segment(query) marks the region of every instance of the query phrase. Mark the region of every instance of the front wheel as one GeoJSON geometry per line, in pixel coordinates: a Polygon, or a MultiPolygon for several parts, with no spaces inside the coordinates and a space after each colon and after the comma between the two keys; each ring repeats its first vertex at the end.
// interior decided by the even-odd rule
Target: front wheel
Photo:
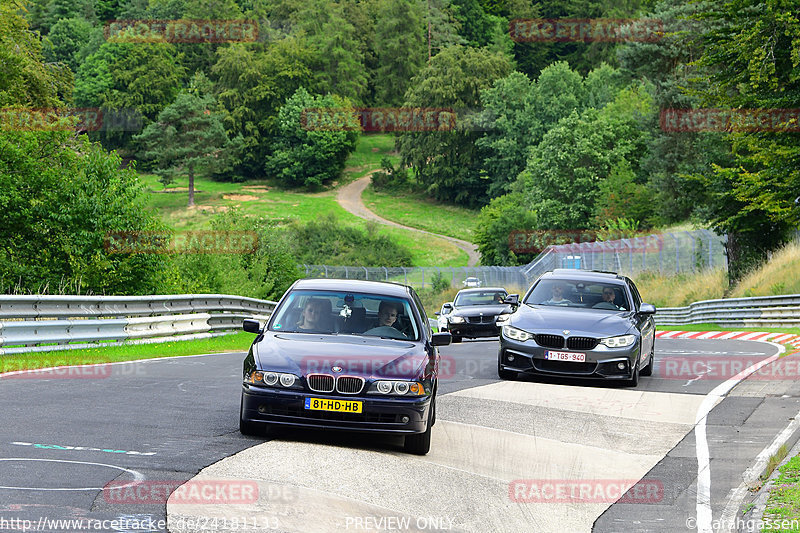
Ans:
{"type": "Polygon", "coordinates": [[[514,371],[503,369],[499,361],[498,363],[498,375],[501,379],[506,380],[513,380],[517,378],[518,373],[514,371]]]}
{"type": "Polygon", "coordinates": [[[639,369],[639,362],[638,357],[634,364],[632,376],[628,381],[627,385],[631,387],[637,387],[638,385],[640,372],[639,369]]]}
{"type": "Polygon", "coordinates": [[[462,336],[452,335],[452,343],[461,343],[462,341],[462,336]]]}
{"type": "Polygon", "coordinates": [[[419,455],[426,455],[430,450],[432,426],[435,419],[435,397],[431,400],[431,404],[428,415],[428,424],[425,432],[417,434],[407,435],[404,442],[404,450],[408,453],[419,455]]]}
{"type": "Polygon", "coordinates": [[[242,435],[251,436],[264,436],[267,432],[267,425],[252,422],[244,420],[243,403],[243,396],[242,398],[240,408],[239,430],[242,435]]]}
{"type": "Polygon", "coordinates": [[[651,350],[648,363],[641,371],[641,376],[651,376],[654,368],[654,345],[651,350]]]}

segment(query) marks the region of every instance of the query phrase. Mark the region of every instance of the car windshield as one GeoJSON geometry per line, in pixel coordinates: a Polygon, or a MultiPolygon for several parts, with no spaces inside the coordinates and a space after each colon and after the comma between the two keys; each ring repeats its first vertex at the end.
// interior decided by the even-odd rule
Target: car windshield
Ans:
{"type": "Polygon", "coordinates": [[[561,279],[547,279],[539,281],[525,298],[524,303],[530,305],[555,306],[583,309],[588,309],[612,311],[626,311],[631,308],[623,285],[618,283],[604,282],[591,282],[579,280],[561,279]]]}
{"type": "Polygon", "coordinates": [[[269,331],[326,334],[348,334],[414,340],[420,340],[420,330],[412,312],[411,302],[406,299],[382,295],[332,291],[295,290],[288,295],[274,313],[269,325],[269,331]]]}
{"type": "Polygon", "coordinates": [[[488,290],[484,291],[478,291],[462,292],[457,295],[453,304],[457,307],[485,305],[494,305],[501,304],[503,299],[507,296],[506,291],[492,290],[488,290]]]}

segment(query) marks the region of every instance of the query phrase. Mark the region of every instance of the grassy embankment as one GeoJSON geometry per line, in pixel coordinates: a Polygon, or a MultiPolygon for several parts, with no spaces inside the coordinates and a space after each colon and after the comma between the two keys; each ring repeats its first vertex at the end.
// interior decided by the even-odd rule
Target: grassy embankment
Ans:
{"type": "Polygon", "coordinates": [[[800,454],[790,460],[783,466],[779,468],[780,474],[776,479],[770,494],[764,514],[765,527],[761,531],[775,531],[800,532],[800,454]]]}
{"type": "MultiPolygon", "coordinates": [[[[217,182],[202,178],[195,179],[195,207],[187,208],[188,178],[178,179],[166,190],[155,175],[142,174],[141,178],[148,193],[148,204],[150,208],[157,209],[164,221],[176,231],[191,231],[207,228],[213,214],[235,207],[243,216],[264,217],[274,220],[308,222],[330,213],[336,215],[341,223],[365,229],[367,222],[345,211],[336,201],[337,187],[316,194],[284,190],[266,181],[249,181],[241,183],[217,182]]],[[[396,228],[381,227],[379,232],[390,236],[392,240],[410,251],[414,266],[466,266],[468,256],[449,242],[442,240],[420,239],[417,233],[396,228]]],[[[380,161],[385,155],[396,160],[399,156],[393,153],[393,141],[390,135],[370,135],[361,137],[356,150],[347,161],[345,171],[338,185],[348,183],[380,167],[380,161]]]]}

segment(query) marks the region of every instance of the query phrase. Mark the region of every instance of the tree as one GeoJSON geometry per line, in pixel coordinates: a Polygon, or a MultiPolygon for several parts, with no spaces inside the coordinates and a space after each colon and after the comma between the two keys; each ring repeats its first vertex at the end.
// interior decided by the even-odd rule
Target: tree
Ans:
{"type": "Polygon", "coordinates": [[[485,124],[486,134],[477,141],[477,145],[486,151],[482,166],[482,173],[490,182],[488,193],[493,197],[507,192],[518,175],[525,167],[529,150],[539,144],[546,132],[560,120],[568,116],[574,111],[580,112],[589,107],[600,109],[613,100],[625,85],[626,78],[619,70],[604,64],[589,73],[585,80],[565,62],[557,62],[544,69],[536,81],[530,81],[524,74],[516,72],[496,82],[493,87],[482,92],[481,99],[485,110],[485,124]]]}
{"type": "Polygon", "coordinates": [[[42,58],[42,44],[37,34],[29,29],[27,22],[20,12],[23,8],[23,4],[16,1],[0,3],[0,65],[3,65],[0,81],[0,107],[12,106],[54,107],[69,99],[72,82],[72,75],[68,69],[52,65],[45,64],[42,58]]]}
{"type": "Polygon", "coordinates": [[[513,251],[510,242],[513,232],[518,231],[535,230],[538,226],[538,219],[535,212],[528,210],[526,206],[527,202],[520,192],[516,191],[495,198],[486,206],[481,209],[475,229],[474,241],[481,255],[481,263],[485,265],[515,265],[526,264],[533,260],[536,254],[527,254],[518,249],[513,251]]]}
{"type": "Polygon", "coordinates": [[[360,129],[354,113],[347,102],[330,95],[323,97],[314,97],[301,87],[281,108],[278,115],[278,130],[274,145],[274,152],[265,165],[266,175],[276,178],[288,187],[305,187],[312,190],[317,189],[339,177],[349,154],[354,151],[360,129]],[[314,124],[321,124],[310,128],[309,122],[303,123],[304,113],[307,120],[309,112],[313,113],[315,118],[314,124]],[[315,119],[320,116],[321,122],[315,119]],[[331,109],[331,113],[324,110],[331,109]]]}
{"type": "Polygon", "coordinates": [[[629,166],[635,174],[638,170],[638,160],[648,140],[648,133],[642,125],[643,119],[651,113],[652,100],[645,87],[633,87],[620,91],[614,101],[599,111],[591,108],[580,115],[576,112],[561,120],[545,134],[541,142],[531,150],[526,169],[518,179],[527,199],[527,208],[536,212],[542,228],[572,230],[592,227],[592,217],[599,202],[609,200],[601,197],[600,183],[608,178],[613,168],[629,166]]]}
{"type": "Polygon", "coordinates": [[[226,112],[225,125],[230,137],[241,135],[243,139],[243,150],[241,162],[236,168],[236,173],[248,178],[263,177],[265,162],[273,151],[273,139],[278,131],[277,115],[280,108],[301,86],[313,88],[314,84],[311,63],[312,50],[298,38],[290,37],[268,46],[266,50],[254,50],[244,45],[236,44],[217,50],[218,59],[212,70],[218,100],[226,112]]]}
{"type": "Polygon", "coordinates": [[[102,30],[95,27],[89,22],[82,18],[60,19],[52,26],[48,35],[44,41],[50,44],[45,50],[45,57],[49,63],[62,62],[68,65],[72,72],[77,72],[80,65],[90,53],[96,52],[102,41],[102,30]]]}
{"type": "MultiPolygon", "coordinates": [[[[705,217],[703,206],[707,203],[706,188],[702,181],[690,177],[707,174],[714,165],[731,166],[732,160],[730,146],[722,132],[666,131],[660,127],[659,117],[653,115],[650,127],[652,137],[641,159],[642,173],[648,176],[648,186],[655,193],[654,204],[661,206],[653,215],[653,221],[658,225],[678,223],[692,217],[700,223],[700,216],[705,217]]],[[[696,14],[704,9],[705,2],[688,3],[681,0],[661,0],[644,18],[662,21],[664,35],[654,42],[629,42],[617,51],[621,67],[639,78],[645,78],[653,84],[654,107],[662,110],[695,108],[701,105],[698,95],[687,94],[686,89],[694,78],[705,78],[691,62],[702,54],[703,44],[693,36],[703,34],[708,23],[694,18],[696,14]]]]}
{"type": "Polygon", "coordinates": [[[133,169],[122,170],[120,157],[115,153],[110,154],[84,138],[76,142],[71,133],[64,131],[0,132],[0,279],[0,292],[79,292],[105,294],[150,294],[162,292],[167,281],[168,259],[160,255],[116,253],[106,246],[110,233],[135,236],[141,232],[168,232],[155,215],[145,208],[141,185],[133,169]]]}
{"type": "MultiPolygon", "coordinates": [[[[407,133],[399,137],[398,144],[404,165],[410,166],[418,182],[424,186],[429,194],[442,201],[462,203],[472,207],[487,203],[488,181],[480,175],[481,154],[475,144],[482,132],[475,131],[477,124],[468,120],[455,122],[454,128],[445,123],[443,131],[407,133]]],[[[494,81],[507,75],[511,69],[511,63],[508,57],[482,49],[459,46],[450,46],[435,56],[414,80],[406,95],[405,105],[409,107],[450,108],[461,113],[474,111],[479,108],[481,91],[490,87],[494,81]]]]}
{"type": "MultiPolygon", "coordinates": [[[[727,253],[730,281],[735,281],[785,241],[800,222],[800,212],[793,203],[800,186],[800,137],[788,130],[798,126],[785,120],[749,131],[733,123],[729,138],[733,148],[734,165],[715,167],[713,173],[697,177],[711,190],[711,200],[706,217],[718,231],[728,233],[727,253]]],[[[732,0],[723,4],[711,3],[699,18],[708,22],[708,29],[701,37],[705,47],[698,64],[711,83],[697,84],[696,92],[704,105],[724,108],[774,110],[796,108],[800,97],[800,15],[794,2],[757,2],[753,0],[732,0]]]]}
{"type": "Polygon", "coordinates": [[[426,54],[422,23],[424,14],[422,0],[386,0],[379,5],[374,44],[377,66],[374,78],[376,104],[381,105],[401,105],[405,93],[413,78],[425,62],[426,54]]]}
{"type": "Polygon", "coordinates": [[[201,71],[193,77],[189,90],[179,94],[173,103],[166,107],[158,116],[157,120],[146,127],[142,133],[134,138],[135,142],[141,143],[144,148],[140,153],[144,159],[154,161],[157,172],[161,174],[161,181],[166,185],[172,182],[175,176],[188,171],[189,183],[188,206],[194,206],[194,184],[195,172],[208,174],[227,171],[236,159],[241,143],[241,138],[229,139],[223,125],[223,115],[214,109],[214,98],[209,94],[210,84],[201,71]]]}
{"type": "Polygon", "coordinates": [[[359,49],[359,43],[353,26],[345,17],[341,5],[325,0],[311,0],[293,15],[299,30],[315,53],[313,57],[313,71],[317,87],[322,94],[331,93],[347,98],[355,102],[360,102],[365,93],[367,81],[364,65],[364,58],[359,49]]]}

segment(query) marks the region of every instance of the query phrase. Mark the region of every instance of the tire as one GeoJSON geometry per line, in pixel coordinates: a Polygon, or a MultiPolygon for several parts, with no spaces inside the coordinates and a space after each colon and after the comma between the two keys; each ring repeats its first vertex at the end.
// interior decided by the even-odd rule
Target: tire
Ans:
{"type": "Polygon", "coordinates": [[[422,433],[409,435],[405,436],[404,447],[405,452],[417,455],[426,455],[430,449],[432,425],[435,418],[435,396],[432,400],[428,416],[428,422],[426,431],[422,433]]]}
{"type": "Polygon", "coordinates": [[[652,346],[650,354],[648,364],[641,371],[641,376],[651,376],[654,368],[654,346],[652,346]]]}
{"type": "Polygon", "coordinates": [[[452,335],[452,343],[461,343],[462,341],[462,336],[452,335]]]}
{"type": "Polygon", "coordinates": [[[627,381],[627,386],[636,388],[638,385],[640,373],[639,368],[639,363],[638,357],[634,365],[633,374],[630,380],[627,381]]]}
{"type": "Polygon", "coordinates": [[[242,435],[251,436],[264,436],[266,432],[265,425],[244,420],[243,405],[243,396],[240,406],[240,411],[239,430],[242,435]]]}
{"type": "Polygon", "coordinates": [[[517,378],[518,374],[516,371],[506,370],[502,368],[498,360],[498,375],[500,379],[505,380],[514,380],[517,378]]]}

